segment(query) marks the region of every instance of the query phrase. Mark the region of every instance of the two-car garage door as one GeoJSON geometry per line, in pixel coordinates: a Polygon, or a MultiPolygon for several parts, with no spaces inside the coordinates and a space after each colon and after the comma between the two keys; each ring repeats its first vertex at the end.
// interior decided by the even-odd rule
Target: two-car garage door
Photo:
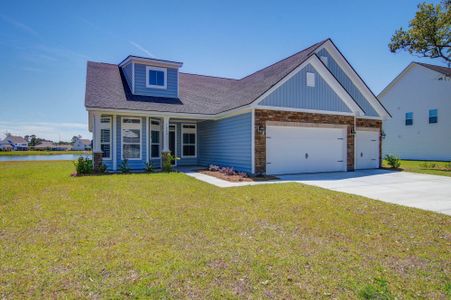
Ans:
{"type": "Polygon", "coordinates": [[[266,133],[267,142],[266,143],[266,172],[269,174],[283,174],[298,173],[321,172],[346,171],[346,128],[312,127],[288,126],[267,126],[266,133]]]}
{"type": "MultiPolygon", "coordinates": [[[[266,133],[266,174],[288,174],[303,173],[324,172],[347,171],[347,139],[346,128],[338,127],[314,127],[292,126],[267,126],[266,133]]],[[[355,164],[355,169],[370,169],[379,167],[379,131],[375,131],[357,130],[355,138],[356,147],[355,152],[356,157],[355,164]]]]}

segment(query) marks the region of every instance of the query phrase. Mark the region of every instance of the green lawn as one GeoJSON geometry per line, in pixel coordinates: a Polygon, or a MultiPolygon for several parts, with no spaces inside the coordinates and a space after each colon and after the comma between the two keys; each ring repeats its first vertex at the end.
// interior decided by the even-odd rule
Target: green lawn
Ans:
{"type": "Polygon", "coordinates": [[[88,151],[35,151],[31,150],[29,151],[0,151],[0,156],[15,156],[36,155],[52,155],[71,154],[89,154],[92,152],[88,151]]]}
{"type": "Polygon", "coordinates": [[[7,162],[0,165],[0,299],[30,298],[192,298],[215,299],[234,298],[284,298],[345,299],[376,296],[380,299],[405,298],[443,299],[451,296],[451,217],[426,211],[388,204],[360,197],[297,184],[279,184],[223,189],[209,185],[182,174],[143,174],[78,177],[69,177],[74,168],[71,162],[7,162]]]}
{"type": "MultiPolygon", "coordinates": [[[[405,171],[419,173],[435,175],[447,176],[451,176],[451,164],[448,162],[425,161],[401,160],[401,168],[405,171]]],[[[384,167],[388,167],[386,161],[383,162],[384,167]]]]}

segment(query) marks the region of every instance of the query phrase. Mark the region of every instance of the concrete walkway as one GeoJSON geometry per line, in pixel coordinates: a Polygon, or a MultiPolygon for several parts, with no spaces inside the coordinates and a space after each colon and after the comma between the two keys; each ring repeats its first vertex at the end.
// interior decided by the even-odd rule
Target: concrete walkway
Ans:
{"type": "Polygon", "coordinates": [[[194,170],[185,169],[181,171],[195,178],[219,187],[234,187],[250,185],[269,184],[296,182],[320,187],[332,190],[354,194],[391,203],[433,211],[449,215],[451,215],[451,177],[412,173],[406,172],[394,172],[386,170],[365,170],[350,172],[287,175],[279,176],[280,180],[261,182],[230,182],[200,173],[194,170]]]}

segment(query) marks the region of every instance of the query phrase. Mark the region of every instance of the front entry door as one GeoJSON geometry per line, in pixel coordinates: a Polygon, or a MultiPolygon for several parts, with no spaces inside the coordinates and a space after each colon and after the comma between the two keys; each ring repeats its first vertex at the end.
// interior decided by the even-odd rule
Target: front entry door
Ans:
{"type": "MultiPolygon", "coordinates": [[[[176,134],[175,125],[170,125],[169,130],[169,149],[172,155],[175,156],[176,156],[176,134]]],[[[176,165],[176,160],[172,160],[172,165],[176,165]]]]}

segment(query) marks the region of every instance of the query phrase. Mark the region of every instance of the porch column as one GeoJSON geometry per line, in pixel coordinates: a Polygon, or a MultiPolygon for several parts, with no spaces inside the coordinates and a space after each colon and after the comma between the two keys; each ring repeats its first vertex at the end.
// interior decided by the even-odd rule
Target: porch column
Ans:
{"type": "Polygon", "coordinates": [[[102,155],[100,139],[101,134],[100,129],[101,131],[101,127],[100,123],[101,117],[100,113],[95,113],[93,114],[94,122],[93,143],[93,164],[94,172],[100,171],[99,170],[102,164],[102,155]]]}
{"type": "Polygon", "coordinates": [[[169,152],[169,120],[170,118],[168,117],[164,117],[163,120],[163,148],[162,152],[169,152]]]}
{"type": "Polygon", "coordinates": [[[163,145],[162,154],[161,152],[162,159],[163,171],[168,172],[172,171],[171,170],[169,166],[171,165],[167,162],[169,161],[168,155],[170,154],[169,145],[169,117],[163,117],[163,145]]]}

